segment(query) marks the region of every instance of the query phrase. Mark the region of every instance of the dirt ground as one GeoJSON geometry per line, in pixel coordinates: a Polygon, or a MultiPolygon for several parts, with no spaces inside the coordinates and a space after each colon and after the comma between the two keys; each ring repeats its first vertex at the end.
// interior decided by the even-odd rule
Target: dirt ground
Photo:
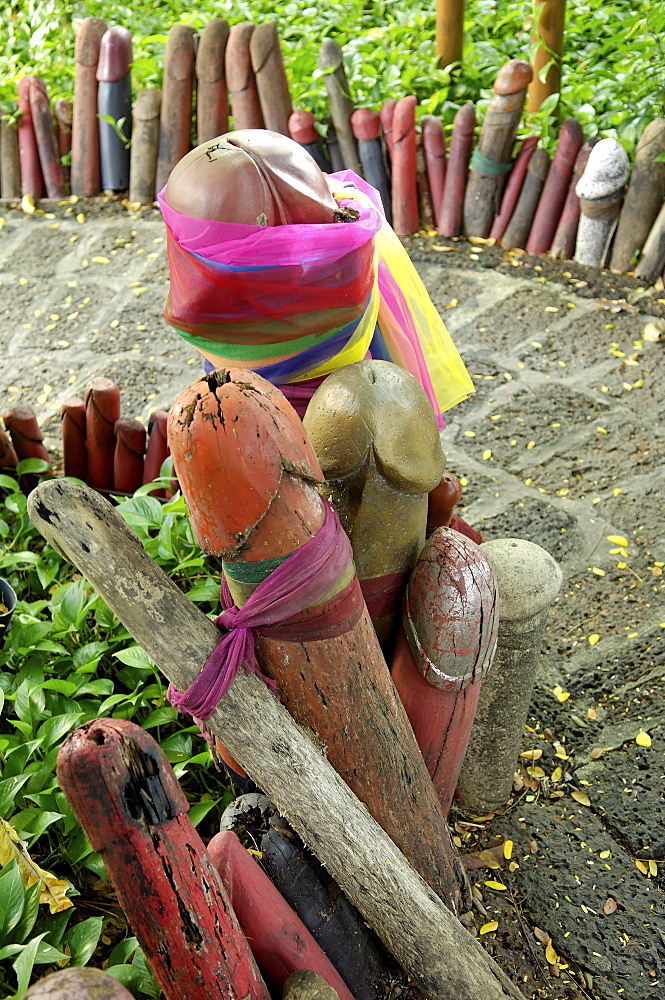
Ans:
{"type": "MultiPolygon", "coordinates": [[[[465,854],[479,905],[470,926],[528,997],[654,1000],[665,991],[665,599],[664,343],[645,340],[644,327],[665,316],[665,292],[644,288],[633,278],[464,241],[420,236],[405,242],[473,377],[477,392],[448,414],[443,439],[449,468],[464,480],[463,514],[486,537],[517,536],[540,544],[560,562],[565,585],[551,611],[523,745],[512,798],[506,808],[492,817],[452,816],[457,845],[465,854]]],[[[97,373],[114,377],[122,387],[124,413],[145,419],[153,407],[167,406],[200,370],[199,358],[161,319],[168,278],[162,225],[156,212],[129,215],[116,205],[62,203],[36,218],[0,208],[5,223],[0,235],[0,329],[5,349],[0,365],[0,402],[33,404],[57,461],[60,400],[82,392],[88,379],[97,373]]]]}

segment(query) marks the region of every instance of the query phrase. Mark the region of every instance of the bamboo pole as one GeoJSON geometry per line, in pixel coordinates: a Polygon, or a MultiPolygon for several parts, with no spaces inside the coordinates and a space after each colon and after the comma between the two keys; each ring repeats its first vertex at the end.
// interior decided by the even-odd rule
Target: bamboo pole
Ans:
{"type": "Polygon", "coordinates": [[[463,50],[465,0],[437,0],[436,19],[436,50],[440,65],[444,68],[453,63],[462,62],[463,50]]]}
{"type": "Polygon", "coordinates": [[[533,40],[537,47],[533,61],[533,78],[528,89],[527,112],[537,112],[546,98],[560,91],[566,0],[534,0],[534,27],[533,40]],[[541,71],[551,62],[543,82],[540,78],[541,71]]]}

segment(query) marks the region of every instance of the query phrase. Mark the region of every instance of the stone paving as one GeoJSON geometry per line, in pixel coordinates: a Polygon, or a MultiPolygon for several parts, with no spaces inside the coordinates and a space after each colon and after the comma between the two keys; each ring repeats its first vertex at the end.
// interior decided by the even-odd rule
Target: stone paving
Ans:
{"type": "MultiPolygon", "coordinates": [[[[525,744],[543,752],[534,776],[525,772],[513,807],[486,829],[486,836],[510,836],[518,868],[497,873],[510,890],[509,901],[481,885],[493,872],[478,880],[487,912],[499,916],[499,931],[482,939],[501,959],[510,953],[510,910],[519,910],[537,967],[548,970],[543,948],[532,934],[534,924],[550,935],[557,953],[577,965],[579,995],[643,999],[662,995],[665,985],[664,829],[665,613],[662,568],[665,564],[665,404],[662,393],[665,345],[643,340],[644,325],[662,312],[655,294],[637,296],[637,306],[577,296],[572,288],[518,269],[506,275],[469,262],[480,253],[466,244],[464,268],[453,263],[454,254],[426,255],[418,267],[473,376],[478,392],[449,414],[443,440],[449,466],[465,484],[464,516],[488,536],[516,535],[544,545],[561,564],[566,582],[553,610],[525,744]],[[649,734],[650,748],[635,742],[641,732],[649,734]],[[606,914],[608,897],[616,901],[616,910],[606,914]]],[[[114,377],[123,390],[123,414],[145,420],[153,408],[166,407],[201,370],[200,359],[161,319],[169,279],[163,228],[157,212],[131,216],[114,206],[78,221],[80,207],[63,204],[30,219],[9,211],[0,234],[0,326],[4,348],[0,366],[0,402],[33,404],[49,445],[57,454],[60,401],[81,394],[94,374],[114,377]]],[[[574,982],[563,968],[559,982],[574,982]]]]}

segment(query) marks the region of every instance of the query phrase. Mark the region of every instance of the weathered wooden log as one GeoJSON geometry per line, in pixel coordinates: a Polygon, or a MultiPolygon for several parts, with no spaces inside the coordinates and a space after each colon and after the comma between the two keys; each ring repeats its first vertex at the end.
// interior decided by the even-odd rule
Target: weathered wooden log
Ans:
{"type": "Polygon", "coordinates": [[[637,145],[634,164],[618,224],[613,246],[610,267],[625,272],[631,269],[637,254],[643,247],[665,198],[665,162],[657,160],[665,153],[665,118],[658,118],[648,124],[637,145]]]}
{"type": "Polygon", "coordinates": [[[182,24],[174,24],[168,33],[164,57],[164,67],[156,180],[156,188],[158,192],[164,187],[173,168],[190,150],[193,88],[194,84],[195,28],[182,24]]]}
{"type": "Polygon", "coordinates": [[[439,216],[443,199],[447,163],[445,137],[442,122],[434,116],[426,115],[421,119],[422,135],[422,142],[426,163],[428,180],[435,221],[439,216]]]}
{"type": "MultiPolygon", "coordinates": [[[[258,678],[240,673],[206,724],[230,749],[320,860],[401,964],[432,1000],[459,1000],[460,990],[468,1000],[522,1000],[520,992],[413,869],[325,758],[319,743],[299,727],[258,678]]],[[[177,689],[185,689],[196,679],[200,666],[218,645],[219,631],[145,553],[136,536],[105,499],[85,486],[60,480],[42,482],[27,501],[30,517],[47,540],[78,568],[177,689]]]]}
{"type": "Polygon", "coordinates": [[[130,153],[129,201],[134,204],[149,205],[154,202],[156,195],[156,176],[162,94],[161,88],[147,88],[140,91],[133,109],[132,142],[130,153]]]}
{"type": "Polygon", "coordinates": [[[29,91],[30,108],[41,167],[48,198],[63,198],[65,194],[64,178],[54,128],[53,117],[47,87],[43,79],[37,76],[32,76],[29,91]]]}
{"type": "Polygon", "coordinates": [[[392,127],[395,106],[397,105],[397,99],[389,99],[383,103],[380,113],[382,131],[389,161],[392,159],[392,148],[393,144],[392,127]]]}
{"type": "Polygon", "coordinates": [[[325,979],[316,973],[308,970],[298,970],[291,975],[285,983],[282,995],[282,1000],[339,1000],[339,994],[327,983],[325,979]]]}
{"type": "Polygon", "coordinates": [[[538,254],[546,253],[550,249],[565,203],[578,152],[583,144],[584,138],[581,127],[575,119],[567,118],[562,123],[556,150],[551,163],[525,247],[527,253],[538,254]]]}
{"type": "Polygon", "coordinates": [[[415,122],[415,110],[417,101],[414,95],[400,99],[395,106],[392,123],[392,205],[393,227],[398,235],[411,235],[419,229],[419,214],[416,169],[416,154],[417,148],[415,122]]]}
{"type": "Polygon", "coordinates": [[[17,199],[21,197],[21,186],[18,131],[16,126],[0,120],[0,190],[4,199],[17,199]]]}
{"type": "Polygon", "coordinates": [[[332,500],[353,546],[355,566],[378,637],[386,651],[391,654],[401,616],[401,602],[408,578],[425,543],[429,491],[439,484],[446,466],[435,416],[422,388],[411,375],[389,362],[366,360],[341,368],[326,379],[312,397],[303,422],[326,479],[325,494],[332,500]]]}
{"type": "Polygon", "coordinates": [[[654,283],[658,277],[662,275],[665,267],[665,205],[660,211],[648,235],[643,248],[643,256],[635,270],[635,276],[645,280],[650,284],[654,283]]]}
{"type": "Polygon", "coordinates": [[[101,19],[90,17],[82,21],[77,32],[75,51],[76,67],[74,85],[72,139],[72,156],[70,180],[72,194],[81,197],[89,197],[99,194],[101,187],[101,176],[99,142],[99,121],[97,117],[97,93],[98,87],[96,75],[101,40],[107,29],[107,22],[101,19]]]}
{"type": "Polygon", "coordinates": [[[494,220],[490,233],[490,238],[500,242],[516,206],[522,188],[529,162],[538,142],[537,136],[529,136],[523,141],[510,173],[502,196],[500,209],[494,220]]]}
{"type": "Polygon", "coordinates": [[[521,539],[503,538],[483,543],[481,547],[496,572],[500,604],[499,636],[494,662],[483,683],[475,719],[458,786],[461,807],[477,816],[502,807],[509,797],[534,684],[543,634],[550,606],[561,586],[562,573],[554,559],[538,545],[521,539]]]}
{"type": "MultiPolygon", "coordinates": [[[[159,477],[162,465],[170,453],[167,440],[167,429],[168,413],[163,410],[155,410],[150,415],[148,427],[148,441],[146,449],[143,470],[143,485],[152,482],[159,477]]],[[[152,495],[159,496],[164,496],[164,491],[157,491],[152,495]]]]}
{"type": "Polygon", "coordinates": [[[355,110],[351,117],[351,124],[354,136],[356,140],[364,178],[379,192],[388,223],[392,221],[391,191],[390,184],[387,173],[383,144],[381,138],[381,124],[380,113],[364,108],[355,110]]]}
{"type": "Polygon", "coordinates": [[[115,490],[132,494],[142,485],[146,434],[144,426],[137,419],[120,417],[116,422],[114,428],[116,442],[115,444],[113,474],[114,481],[113,485],[115,490]]]}
{"type": "Polygon", "coordinates": [[[500,241],[500,245],[506,250],[525,247],[550,166],[549,154],[543,149],[536,149],[529,161],[521,191],[511,218],[500,241]]]}
{"type": "Polygon", "coordinates": [[[317,973],[335,990],[341,1000],[354,1000],[352,994],[335,968],[310,933],[260,866],[242,845],[235,832],[224,829],[209,842],[207,849],[229,897],[233,910],[248,941],[262,975],[271,991],[281,991],[290,975],[297,970],[311,970],[317,973]]]}
{"type": "Polygon", "coordinates": [[[499,622],[496,578],[490,562],[479,546],[451,528],[440,528],[428,539],[409,581],[405,597],[401,630],[391,668],[391,674],[412,726],[444,813],[448,815],[461,770],[475,715],[483,678],[490,667],[496,648],[499,622]]]}
{"type": "Polygon", "coordinates": [[[86,442],[88,477],[89,486],[99,489],[113,489],[113,477],[115,445],[114,426],[120,415],[120,391],[117,385],[109,378],[98,376],[89,381],[86,387],[84,398],[86,409],[86,442]]]}
{"type": "Polygon", "coordinates": [[[65,475],[74,477],[87,482],[86,420],[86,405],[84,400],[78,397],[70,397],[63,401],[60,408],[62,445],[64,468],[65,475]]]}
{"type": "Polygon", "coordinates": [[[323,121],[327,128],[326,137],[326,144],[330,159],[332,171],[337,172],[345,169],[345,166],[335,127],[331,118],[327,118],[323,121]]]}
{"type": "Polygon", "coordinates": [[[252,66],[250,52],[251,38],[256,28],[252,22],[240,22],[231,28],[227,44],[225,62],[227,83],[230,93],[234,130],[265,128],[255,75],[252,66]]]}
{"type": "Polygon", "coordinates": [[[441,209],[437,222],[438,231],[442,236],[449,237],[458,236],[461,231],[463,210],[469,163],[473,144],[473,137],[476,121],[474,104],[466,103],[455,115],[451,140],[441,209]]]}
{"type": "Polygon", "coordinates": [[[188,818],[189,804],[161,748],[146,731],[126,720],[102,719],[86,723],[68,737],[57,756],[58,783],[95,850],[100,852],[119,901],[167,1000],[214,1000],[241,1000],[249,995],[260,1000],[271,1000],[218,874],[202,842],[188,818]]]}
{"type": "Polygon", "coordinates": [[[297,110],[292,113],[289,119],[289,135],[309,152],[321,170],[330,173],[331,165],[325,154],[322,139],[315,127],[316,118],[312,112],[301,110],[297,110]]]}
{"type": "Polygon", "coordinates": [[[566,0],[534,0],[534,26],[532,42],[536,47],[533,59],[533,76],[528,89],[528,112],[537,112],[546,98],[560,92],[561,78],[561,65],[563,50],[566,0]],[[541,81],[541,74],[547,68],[546,76],[541,81]]]}
{"type": "Polygon", "coordinates": [[[39,198],[43,196],[45,189],[44,179],[41,167],[30,102],[30,89],[34,76],[24,76],[18,82],[18,109],[21,113],[18,122],[19,156],[22,194],[28,194],[35,198],[39,198]]]}
{"type": "Polygon", "coordinates": [[[432,196],[429,183],[427,165],[421,136],[416,135],[416,180],[417,186],[420,226],[427,230],[433,230],[435,223],[432,196]]]}
{"type": "Polygon", "coordinates": [[[64,157],[71,161],[72,136],[72,107],[70,101],[64,98],[57,98],[54,102],[53,109],[56,122],[56,135],[58,153],[60,160],[62,172],[66,187],[69,183],[70,173],[70,166],[67,162],[63,162],[64,157]]]}
{"type": "Polygon", "coordinates": [[[620,212],[630,168],[627,154],[617,139],[606,138],[600,141],[591,150],[584,172],[576,187],[576,192],[580,200],[581,215],[579,220],[574,258],[578,263],[598,267],[603,266],[607,251],[620,212]]]}
{"type": "Polygon", "coordinates": [[[252,67],[255,76],[261,109],[266,129],[289,136],[288,122],[293,109],[279,37],[277,23],[272,20],[257,25],[251,36],[249,48],[252,67]]]}
{"type": "Polygon", "coordinates": [[[15,469],[18,463],[18,457],[11,441],[4,428],[0,427],[0,469],[15,469]]]}
{"type": "MultiPolygon", "coordinates": [[[[458,912],[464,888],[450,836],[407,719],[392,684],[371,621],[363,604],[352,560],[340,555],[342,561],[319,597],[301,603],[284,624],[257,627],[256,650],[267,674],[277,683],[282,701],[299,723],[315,730],[326,747],[329,760],[427,881],[458,912]]],[[[168,437],[175,468],[197,540],[206,553],[222,557],[225,579],[236,606],[241,608],[259,584],[284,560],[320,532],[326,516],[325,505],[314,485],[323,481],[322,471],[298,416],[279,391],[249,369],[217,370],[195,382],[179,396],[169,412],[168,437]]],[[[414,469],[397,436],[393,443],[386,439],[383,469],[396,478],[401,489],[421,490],[422,469],[414,469]]],[[[421,545],[426,519],[426,495],[420,495],[421,545]]],[[[373,441],[365,440],[363,451],[382,452],[376,433],[373,441]]],[[[423,394],[423,407],[439,440],[433,413],[423,394]]],[[[393,397],[391,403],[404,421],[408,415],[393,397]]],[[[427,453],[418,454],[427,475],[430,470],[427,453]]],[[[434,457],[435,481],[443,469],[434,457]]],[[[385,483],[385,507],[390,487],[385,483]]],[[[201,713],[190,703],[196,718],[201,713]]]]}
{"type": "Polygon", "coordinates": [[[390,978],[385,956],[379,943],[356,908],[352,906],[316,858],[309,853],[285,823],[273,820],[270,828],[261,840],[262,862],[275,887],[291,906],[338,972],[356,1000],[379,1000],[389,992],[390,978]]]}
{"type": "Polygon", "coordinates": [[[119,981],[99,969],[91,967],[72,967],[42,978],[23,994],[24,1000],[132,1000],[132,996],[119,981]]]}
{"type": "Polygon", "coordinates": [[[599,137],[593,137],[585,142],[579,150],[575,163],[574,171],[559,222],[550,249],[550,255],[555,258],[564,259],[571,259],[574,255],[578,224],[580,215],[580,201],[576,192],[576,188],[586,166],[592,148],[599,141],[599,137]]]}
{"type": "Polygon", "coordinates": [[[343,55],[341,45],[332,39],[328,38],[323,41],[318,57],[318,67],[325,72],[325,83],[331,115],[345,168],[353,170],[358,174],[362,173],[357,146],[353,133],[350,120],[354,109],[350,93],[350,89],[343,63],[343,55]]]}
{"type": "Polygon", "coordinates": [[[220,18],[213,18],[207,24],[199,38],[195,64],[197,83],[196,107],[197,111],[197,141],[199,145],[210,141],[228,131],[229,106],[225,64],[226,52],[230,29],[227,20],[220,18]]]}
{"type": "Polygon", "coordinates": [[[488,236],[494,219],[498,212],[506,177],[512,166],[512,156],[516,133],[521,117],[527,86],[532,76],[531,66],[525,60],[515,59],[509,61],[501,68],[493,86],[494,95],[490,101],[481,130],[477,146],[471,158],[469,175],[464,200],[463,225],[465,235],[484,238],[488,236]]]}

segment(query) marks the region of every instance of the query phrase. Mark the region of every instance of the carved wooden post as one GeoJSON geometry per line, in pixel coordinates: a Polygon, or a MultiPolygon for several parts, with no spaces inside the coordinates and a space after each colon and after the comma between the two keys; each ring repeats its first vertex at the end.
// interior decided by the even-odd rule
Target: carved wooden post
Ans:
{"type": "Polygon", "coordinates": [[[500,209],[494,220],[490,233],[490,237],[500,243],[518,201],[526,174],[529,162],[538,142],[538,136],[529,136],[523,141],[510,173],[502,196],[500,209]]]}
{"type": "MultiPolygon", "coordinates": [[[[169,450],[167,440],[167,429],[168,413],[163,410],[156,410],[151,413],[148,428],[148,442],[145,454],[143,473],[143,485],[152,482],[159,477],[162,464],[169,455],[169,450]]],[[[158,491],[152,495],[163,496],[165,491],[158,491]]]]}
{"type": "Polygon", "coordinates": [[[387,175],[383,144],[380,136],[381,132],[381,121],[379,113],[365,108],[355,110],[350,118],[354,136],[357,141],[359,154],[363,170],[363,176],[380,194],[381,200],[388,222],[392,221],[391,191],[390,182],[387,175]]]}
{"type": "Polygon", "coordinates": [[[510,172],[516,132],[520,121],[527,87],[532,75],[531,67],[525,60],[515,59],[506,63],[500,70],[493,86],[494,94],[490,102],[481,130],[477,146],[471,158],[471,167],[464,200],[464,231],[467,236],[488,237],[495,216],[498,212],[506,173],[510,172]]]}
{"type": "Polygon", "coordinates": [[[167,182],[172,169],[190,149],[191,135],[192,102],[194,82],[194,54],[195,28],[182,24],[176,24],[169,30],[164,56],[164,66],[158,155],[156,177],[156,188],[159,192],[167,182]]]}
{"type": "Polygon", "coordinates": [[[325,154],[322,139],[315,127],[316,118],[313,113],[302,110],[296,110],[289,117],[289,135],[307,150],[323,172],[330,172],[331,166],[325,154]]]}
{"type": "Polygon", "coordinates": [[[113,469],[114,489],[126,493],[132,494],[142,485],[146,434],[145,428],[138,420],[120,417],[115,424],[114,431],[116,440],[113,469]]]}
{"type": "Polygon", "coordinates": [[[82,20],[77,33],[75,53],[76,69],[74,84],[72,139],[72,156],[70,180],[72,194],[81,197],[89,197],[99,194],[101,187],[101,178],[99,144],[99,121],[97,117],[97,80],[96,76],[101,40],[107,29],[106,21],[93,17],[82,20]]]}
{"type": "Polygon", "coordinates": [[[97,968],[89,967],[73,967],[45,976],[33,985],[23,996],[24,1000],[132,1000],[132,995],[116,979],[97,968]]]}
{"type": "MultiPolygon", "coordinates": [[[[459,906],[461,887],[448,832],[415,740],[393,687],[370,620],[361,598],[350,549],[345,550],[341,530],[313,485],[323,480],[321,469],[298,417],[279,391],[248,369],[219,370],[192,384],[175,402],[169,414],[169,441],[180,486],[187,501],[194,533],[205,552],[223,557],[225,579],[236,605],[241,608],[256,588],[285,559],[322,531],[335,531],[338,564],[317,574],[318,598],[310,587],[284,624],[257,626],[256,647],[262,665],[278,686],[283,703],[301,724],[313,729],[324,743],[330,762],[435,889],[454,909],[459,906]]],[[[187,701],[190,712],[202,717],[196,702],[187,701]]]]}
{"type": "Polygon", "coordinates": [[[53,123],[53,117],[47,87],[42,77],[32,76],[29,91],[30,108],[42,172],[45,184],[47,197],[52,198],[63,198],[65,194],[64,178],[53,123]]]}
{"type": "Polygon", "coordinates": [[[410,235],[416,232],[419,227],[418,194],[416,176],[416,146],[415,113],[417,101],[413,95],[397,101],[394,111],[392,125],[392,205],[393,227],[398,235],[410,235]]]}
{"type": "Polygon", "coordinates": [[[525,247],[527,253],[538,254],[545,253],[550,249],[566,199],[577,156],[584,140],[581,127],[575,119],[567,118],[562,123],[556,150],[551,163],[525,247]]]}
{"type": "Polygon", "coordinates": [[[443,200],[446,172],[446,152],[445,135],[441,121],[433,115],[426,115],[421,119],[422,133],[422,141],[427,169],[427,173],[435,221],[439,217],[443,200]]]}
{"type": "Polygon", "coordinates": [[[461,231],[465,189],[467,184],[468,165],[471,155],[476,118],[474,104],[466,103],[455,115],[449,153],[441,210],[437,222],[438,232],[445,237],[458,236],[461,231]]]}
{"type": "Polygon", "coordinates": [[[29,458],[38,458],[50,463],[50,457],[43,444],[43,434],[39,426],[34,410],[25,404],[14,407],[4,415],[4,423],[10,434],[13,448],[19,461],[29,458]]]}
{"type": "Polygon", "coordinates": [[[620,216],[614,241],[610,266],[614,270],[629,271],[636,255],[643,247],[665,197],[665,163],[656,159],[665,153],[665,118],[658,118],[647,125],[637,145],[634,164],[628,189],[620,216]]]}
{"type": "Polygon", "coordinates": [[[636,277],[645,279],[648,283],[653,284],[658,277],[662,275],[665,264],[665,209],[662,207],[648,235],[643,248],[643,256],[635,270],[636,277]]]}
{"type": "Polygon", "coordinates": [[[584,142],[577,155],[573,174],[566,199],[552,243],[549,254],[554,258],[571,259],[574,253],[580,212],[580,201],[576,192],[577,185],[585,169],[592,148],[600,140],[597,136],[584,142]]]}
{"type": "Polygon", "coordinates": [[[86,442],[88,473],[88,482],[90,486],[100,489],[112,489],[115,446],[114,427],[120,416],[120,392],[118,386],[109,378],[101,376],[93,378],[87,385],[85,392],[86,420],[86,442]]]}
{"type": "Polygon", "coordinates": [[[331,164],[332,172],[338,172],[346,168],[338,140],[336,130],[331,117],[323,119],[327,129],[326,138],[326,144],[331,164]]]}
{"type": "Polygon", "coordinates": [[[422,139],[422,135],[416,135],[416,180],[417,186],[420,226],[427,230],[432,230],[435,225],[435,219],[432,196],[430,188],[426,158],[422,139]]]}
{"type": "Polygon", "coordinates": [[[225,64],[226,52],[230,29],[227,21],[221,18],[213,18],[207,24],[200,36],[196,57],[197,94],[196,98],[197,122],[197,141],[199,145],[226,133],[228,129],[229,106],[225,64]]]}
{"type": "Polygon", "coordinates": [[[57,146],[63,175],[66,185],[69,181],[70,175],[70,167],[62,163],[62,158],[71,153],[72,143],[72,107],[70,101],[64,98],[57,98],[54,102],[54,114],[57,125],[57,146]]]}
{"type": "Polygon", "coordinates": [[[86,420],[86,405],[83,399],[72,397],[63,401],[60,408],[62,446],[65,475],[74,477],[87,482],[86,420]]]}
{"type": "Polygon", "coordinates": [[[384,648],[392,651],[400,616],[401,601],[408,577],[425,543],[429,491],[439,484],[446,466],[434,413],[420,385],[412,376],[387,361],[363,361],[345,367],[331,374],[313,395],[303,422],[325,477],[327,494],[332,500],[353,547],[356,569],[375,628],[384,648]]]}
{"type": "Polygon", "coordinates": [[[99,140],[102,189],[114,191],[123,191],[129,188],[130,160],[130,148],[128,144],[132,133],[131,89],[132,37],[129,28],[114,26],[105,33],[101,41],[97,70],[98,90],[97,98],[99,115],[110,117],[116,124],[115,128],[103,118],[99,118],[99,140]],[[120,128],[126,139],[122,139],[116,130],[122,122],[120,128]]]}
{"type": "Polygon", "coordinates": [[[0,427],[0,469],[7,470],[11,470],[15,469],[18,463],[18,457],[11,441],[4,428],[0,427]]]}
{"type": "Polygon", "coordinates": [[[490,562],[479,546],[451,528],[440,528],[428,539],[409,581],[404,602],[403,623],[391,668],[391,674],[407,714],[440,800],[444,815],[448,814],[462,766],[476,711],[482,680],[490,667],[495,652],[499,624],[496,579],[490,562]]]}
{"type": "Polygon", "coordinates": [[[341,45],[332,39],[324,39],[318,58],[318,67],[325,71],[325,83],[330,110],[343,161],[345,167],[361,175],[361,167],[356,143],[350,121],[353,110],[349,86],[343,63],[343,55],[341,45]]]}
{"type": "Polygon", "coordinates": [[[506,249],[523,248],[525,247],[550,166],[549,154],[543,149],[536,149],[528,162],[525,179],[521,191],[511,218],[500,241],[501,246],[506,249]]]}
{"type": "Polygon", "coordinates": [[[496,572],[500,604],[499,634],[496,657],[483,683],[474,723],[458,787],[461,807],[475,815],[493,811],[503,806],[509,797],[536,674],[542,638],[550,606],[561,586],[562,574],[556,561],[541,547],[525,540],[503,538],[483,543],[481,547],[496,572]]]}
{"type": "Polygon", "coordinates": [[[462,489],[459,479],[450,472],[444,472],[439,483],[429,492],[426,531],[427,538],[439,527],[449,527],[453,515],[454,508],[462,498],[462,489]]]}
{"type": "Polygon", "coordinates": [[[58,753],[57,770],[59,784],[95,850],[100,852],[122,907],[167,1000],[213,1000],[240,1000],[250,995],[258,1000],[270,999],[226,893],[204,845],[187,817],[189,805],[162,750],[148,733],[126,720],[95,720],[76,729],[58,753]]]}
{"type": "Polygon", "coordinates": [[[538,45],[533,63],[533,78],[529,84],[528,97],[528,112],[537,112],[546,98],[560,92],[566,0],[534,0],[534,22],[533,43],[538,45]],[[549,65],[544,81],[540,79],[541,72],[549,65]]]}
{"type": "Polygon", "coordinates": [[[261,109],[266,129],[289,136],[288,122],[293,110],[276,22],[270,21],[257,25],[251,36],[249,47],[252,66],[255,76],[261,109]]]}
{"type": "Polygon", "coordinates": [[[162,94],[161,89],[155,88],[147,88],[139,91],[133,113],[132,140],[130,155],[129,202],[149,206],[156,198],[156,176],[162,94]]]}
{"type": "Polygon", "coordinates": [[[393,140],[392,133],[392,126],[395,108],[397,104],[397,99],[389,99],[383,103],[380,113],[381,125],[389,161],[392,157],[393,140]]]}
{"type": "Polygon", "coordinates": [[[0,120],[0,187],[3,199],[21,198],[21,185],[18,130],[16,126],[0,120]]]}
{"type": "Polygon", "coordinates": [[[581,217],[579,221],[574,259],[579,263],[598,267],[603,265],[608,243],[611,238],[622,205],[626,182],[630,171],[628,157],[620,143],[616,139],[608,138],[600,141],[592,149],[583,174],[576,187],[576,192],[580,200],[581,217]]]}
{"type": "Polygon", "coordinates": [[[341,1000],[354,1000],[353,996],[334,966],[261,867],[242,845],[236,834],[230,830],[223,830],[211,839],[207,848],[213,863],[223,883],[241,927],[247,938],[260,970],[269,988],[280,992],[290,974],[299,969],[307,969],[319,973],[337,992],[341,1000]]]}
{"type": "Polygon", "coordinates": [[[34,77],[24,76],[18,82],[18,108],[22,113],[18,120],[19,157],[20,161],[21,187],[22,194],[28,194],[38,199],[43,196],[45,188],[34,127],[30,102],[30,89],[34,77]]]}
{"type": "Polygon", "coordinates": [[[226,49],[226,77],[231,99],[231,110],[234,130],[265,128],[256,81],[252,66],[250,52],[251,38],[256,28],[252,22],[241,22],[231,27],[226,49]]]}
{"type": "Polygon", "coordinates": [[[465,0],[437,0],[436,11],[436,51],[441,67],[444,68],[454,63],[462,62],[463,50],[465,0]]]}

